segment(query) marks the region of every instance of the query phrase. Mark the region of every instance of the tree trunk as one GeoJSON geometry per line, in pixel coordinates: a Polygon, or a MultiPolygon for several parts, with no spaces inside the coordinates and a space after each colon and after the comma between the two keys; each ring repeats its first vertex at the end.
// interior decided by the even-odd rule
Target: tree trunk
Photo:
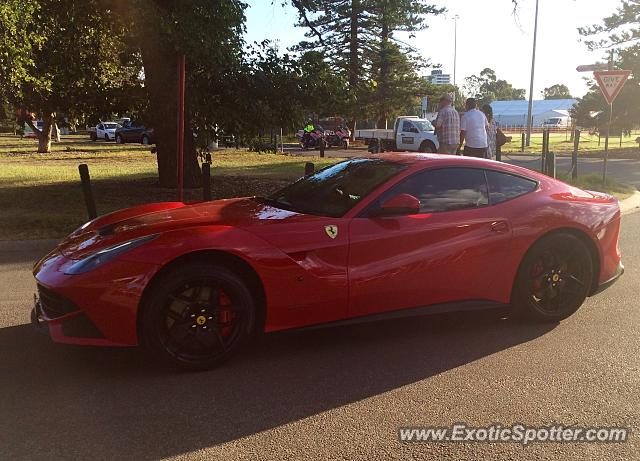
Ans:
{"type": "MultiPolygon", "coordinates": [[[[358,39],[359,25],[359,19],[361,11],[361,7],[360,0],[352,0],[351,8],[350,25],[349,50],[349,72],[348,76],[349,84],[349,91],[351,95],[352,112],[356,114],[358,105],[358,90],[359,78],[361,70],[359,63],[359,43],[358,39]]],[[[354,116],[348,125],[351,132],[351,141],[355,141],[356,117],[354,116]]]]}
{"type": "Polygon", "coordinates": [[[389,29],[384,8],[380,14],[382,23],[381,36],[381,40],[379,52],[379,71],[377,91],[378,112],[377,117],[377,128],[382,129],[386,129],[387,125],[388,101],[388,90],[390,83],[389,81],[391,69],[391,65],[389,57],[389,29]]]}
{"type": "Polygon", "coordinates": [[[60,131],[56,122],[53,122],[52,127],[52,136],[55,141],[59,143],[61,140],[60,131]]]}
{"type": "Polygon", "coordinates": [[[54,113],[44,113],[42,117],[43,122],[43,126],[42,130],[38,129],[35,125],[32,120],[29,119],[25,120],[36,136],[38,140],[38,153],[50,153],[51,149],[51,144],[52,126],[55,115],[54,113]]]}
{"type": "MultiPolygon", "coordinates": [[[[177,187],[177,110],[178,84],[177,55],[173,47],[157,29],[151,25],[146,28],[141,45],[142,55],[145,74],[145,86],[149,94],[149,115],[148,126],[154,127],[157,155],[159,182],[162,187],[177,187]]],[[[201,174],[193,134],[190,128],[188,107],[186,109],[184,135],[184,187],[192,188],[201,186],[201,174]]]]}

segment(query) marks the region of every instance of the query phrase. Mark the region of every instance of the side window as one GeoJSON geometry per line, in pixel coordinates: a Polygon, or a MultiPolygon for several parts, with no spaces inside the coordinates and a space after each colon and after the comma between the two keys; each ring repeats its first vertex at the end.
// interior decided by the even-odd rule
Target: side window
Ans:
{"type": "Polygon", "coordinates": [[[480,169],[464,168],[443,168],[441,169],[431,170],[413,175],[402,182],[386,193],[382,200],[401,193],[411,194],[419,199],[421,204],[420,213],[428,213],[458,210],[482,207],[489,204],[487,186],[484,171],[480,169]]]}
{"type": "Polygon", "coordinates": [[[99,124],[98,127],[99,130],[103,130],[103,125],[101,124],[99,124]]]}
{"type": "Polygon", "coordinates": [[[534,191],[537,186],[537,182],[525,178],[505,173],[488,170],[486,170],[489,188],[490,200],[492,205],[500,203],[534,191]]]}
{"type": "Polygon", "coordinates": [[[413,127],[412,123],[406,120],[403,121],[402,130],[404,132],[412,132],[412,129],[413,127]]]}

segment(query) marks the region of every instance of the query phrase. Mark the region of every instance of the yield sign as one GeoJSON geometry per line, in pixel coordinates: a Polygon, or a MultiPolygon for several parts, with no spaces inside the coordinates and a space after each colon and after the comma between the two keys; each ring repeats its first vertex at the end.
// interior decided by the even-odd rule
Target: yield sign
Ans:
{"type": "Polygon", "coordinates": [[[605,98],[611,105],[624,85],[631,71],[627,70],[615,70],[613,71],[595,71],[594,75],[605,98]]]}

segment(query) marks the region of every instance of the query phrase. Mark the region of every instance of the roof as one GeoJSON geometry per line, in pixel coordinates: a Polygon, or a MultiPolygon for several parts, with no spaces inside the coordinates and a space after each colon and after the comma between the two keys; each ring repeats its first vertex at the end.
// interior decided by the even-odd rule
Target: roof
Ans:
{"type": "MultiPolygon", "coordinates": [[[[429,162],[430,166],[450,166],[469,167],[495,169],[516,174],[534,179],[540,179],[541,175],[535,171],[522,167],[498,161],[487,159],[472,157],[452,155],[423,153],[390,152],[372,155],[370,157],[408,165],[413,170],[418,170],[425,167],[423,162],[429,162]]],[[[546,179],[548,177],[542,176],[546,179]]]]}
{"type": "MultiPolygon", "coordinates": [[[[534,100],[532,106],[532,116],[546,113],[552,111],[568,111],[572,109],[577,100],[575,99],[556,99],[552,100],[534,100]]],[[[528,100],[509,100],[507,101],[495,101],[490,104],[493,110],[494,116],[502,116],[526,114],[528,111],[528,100]]]]}

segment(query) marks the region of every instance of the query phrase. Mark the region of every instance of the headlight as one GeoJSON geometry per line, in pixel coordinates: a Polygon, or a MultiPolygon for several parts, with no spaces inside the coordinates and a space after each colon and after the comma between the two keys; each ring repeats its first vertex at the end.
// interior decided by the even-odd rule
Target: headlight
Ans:
{"type": "Polygon", "coordinates": [[[65,270],[65,274],[72,275],[80,274],[88,272],[98,267],[119,255],[140,246],[149,241],[154,239],[159,235],[155,234],[135,239],[113,246],[103,249],[82,259],[75,262],[65,270]]]}

